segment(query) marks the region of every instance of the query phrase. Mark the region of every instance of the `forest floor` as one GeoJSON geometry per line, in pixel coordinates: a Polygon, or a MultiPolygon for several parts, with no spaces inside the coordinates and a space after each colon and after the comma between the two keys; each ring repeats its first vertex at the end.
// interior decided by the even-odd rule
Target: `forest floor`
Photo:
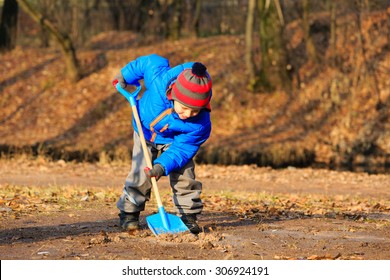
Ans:
{"type": "MultiPolygon", "coordinates": [[[[358,36],[349,36],[358,28],[354,15],[344,16],[338,23],[336,49],[337,67],[330,67],[328,62],[314,65],[307,60],[301,23],[296,22],[288,26],[293,90],[278,88],[274,91],[253,93],[247,90],[248,81],[245,64],[245,37],[240,35],[228,35],[149,44],[140,44],[137,35],[130,32],[106,32],[93,37],[88,48],[77,51],[84,75],[76,84],[66,78],[65,64],[58,48],[18,47],[10,53],[1,54],[0,83],[0,260],[97,260],[168,260],[172,259],[275,260],[390,260],[390,126],[389,117],[390,97],[388,73],[390,58],[388,34],[388,11],[366,14],[360,27],[365,47],[358,44],[358,36]],[[197,165],[197,178],[203,182],[204,211],[198,218],[203,231],[197,236],[189,234],[154,236],[145,223],[145,217],[155,212],[157,207],[153,196],[141,218],[142,230],[125,232],[119,228],[116,204],[129,169],[132,129],[131,109],[126,101],[112,86],[111,81],[126,63],[140,56],[154,53],[168,58],[172,67],[187,61],[200,61],[206,64],[213,78],[212,121],[214,130],[198,156],[203,162],[221,165],[197,165]],[[328,170],[345,167],[370,173],[328,170]],[[233,165],[251,162],[258,165],[233,165]],[[281,169],[257,166],[287,167],[281,169]],[[329,169],[317,169],[313,166],[323,166],[329,169]]],[[[328,47],[329,29],[321,28],[314,36],[323,62],[333,61],[333,51],[328,47]]],[[[166,177],[158,182],[165,208],[172,212],[171,191],[166,177]]],[[[318,18],[318,22],[328,27],[326,18],[318,18]]]]}
{"type": "MultiPolygon", "coordinates": [[[[103,164],[76,163],[61,161],[51,161],[41,158],[33,160],[21,157],[16,159],[0,159],[0,260],[60,259],[65,260],[85,259],[92,260],[150,260],[193,259],[250,260],[311,259],[332,260],[337,259],[390,260],[390,174],[374,175],[306,168],[271,169],[252,166],[224,166],[197,165],[197,176],[203,183],[204,212],[199,217],[199,223],[203,230],[199,235],[185,234],[154,236],[146,225],[145,218],[157,209],[153,198],[147,205],[147,210],[141,216],[142,230],[125,232],[118,226],[118,218],[115,203],[122,190],[122,185],[129,169],[129,164],[116,162],[103,164]]],[[[164,178],[158,182],[166,211],[172,210],[168,181],[164,178]]]]}

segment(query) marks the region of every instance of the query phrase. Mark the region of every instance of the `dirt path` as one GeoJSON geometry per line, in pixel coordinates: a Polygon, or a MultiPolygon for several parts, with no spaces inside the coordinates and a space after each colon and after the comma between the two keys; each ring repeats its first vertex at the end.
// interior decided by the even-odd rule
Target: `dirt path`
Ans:
{"type": "MultiPolygon", "coordinates": [[[[117,212],[115,201],[121,191],[121,185],[129,169],[125,164],[109,165],[50,162],[40,159],[32,161],[19,159],[10,161],[0,160],[0,259],[193,259],[390,259],[390,175],[377,175],[321,170],[288,168],[283,170],[245,166],[240,167],[198,166],[197,174],[204,184],[203,199],[205,203],[205,210],[198,220],[204,231],[197,237],[189,234],[158,236],[153,236],[143,220],[156,208],[153,200],[149,203],[147,212],[142,215],[142,229],[134,232],[122,232],[117,225],[117,212]]],[[[171,208],[169,188],[165,179],[159,183],[167,210],[171,208]]]]}

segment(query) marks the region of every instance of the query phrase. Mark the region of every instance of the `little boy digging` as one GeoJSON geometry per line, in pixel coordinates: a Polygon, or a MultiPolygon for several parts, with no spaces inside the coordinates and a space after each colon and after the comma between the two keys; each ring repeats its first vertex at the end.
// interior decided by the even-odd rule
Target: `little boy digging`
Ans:
{"type": "Polygon", "coordinates": [[[144,210],[146,201],[150,200],[151,188],[150,177],[154,177],[158,180],[161,176],[169,176],[170,185],[173,193],[173,202],[177,213],[192,233],[197,234],[201,231],[197,223],[197,215],[201,213],[203,206],[200,196],[203,184],[195,179],[195,166],[193,158],[203,143],[209,138],[211,130],[210,111],[211,111],[210,102],[212,94],[212,81],[204,65],[198,62],[188,62],[171,68],[168,60],[160,56],[154,54],[140,57],[128,63],[116,77],[113,82],[114,86],[118,83],[124,88],[128,85],[139,85],[139,81],[143,79],[146,90],[141,98],[137,102],[137,106],[148,149],[152,157],[153,169],[147,169],[136,125],[134,124],[132,163],[131,169],[125,181],[123,192],[117,203],[121,227],[126,230],[139,228],[139,220],[140,212],[144,210]]]}

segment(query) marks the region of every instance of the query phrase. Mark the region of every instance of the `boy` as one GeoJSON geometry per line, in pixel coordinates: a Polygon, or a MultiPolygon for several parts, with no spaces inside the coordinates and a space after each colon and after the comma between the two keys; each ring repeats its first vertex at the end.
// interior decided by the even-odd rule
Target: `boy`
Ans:
{"type": "Polygon", "coordinates": [[[212,94],[212,81],[204,65],[198,62],[189,62],[171,68],[168,60],[155,54],[140,57],[127,64],[113,82],[114,86],[118,83],[124,88],[128,85],[139,85],[139,80],[144,80],[145,91],[142,98],[138,100],[137,105],[143,130],[149,151],[152,156],[153,169],[147,169],[136,125],[133,122],[134,132],[133,141],[134,141],[131,170],[126,179],[123,192],[116,204],[119,210],[120,226],[126,230],[138,229],[140,212],[144,210],[146,201],[150,200],[151,188],[150,177],[154,177],[158,180],[161,176],[169,176],[170,184],[173,191],[173,200],[177,214],[192,233],[197,234],[201,231],[197,223],[197,215],[201,213],[203,206],[200,196],[203,184],[195,179],[194,164],[193,158],[203,143],[209,138],[211,130],[210,111],[210,101],[212,94]]]}

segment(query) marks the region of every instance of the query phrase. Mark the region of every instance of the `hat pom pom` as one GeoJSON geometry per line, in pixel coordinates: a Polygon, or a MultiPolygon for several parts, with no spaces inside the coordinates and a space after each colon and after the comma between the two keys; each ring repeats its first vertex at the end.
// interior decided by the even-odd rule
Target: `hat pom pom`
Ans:
{"type": "Polygon", "coordinates": [[[206,72],[206,66],[199,62],[195,62],[192,67],[192,73],[197,76],[201,77],[205,76],[206,72]]]}

